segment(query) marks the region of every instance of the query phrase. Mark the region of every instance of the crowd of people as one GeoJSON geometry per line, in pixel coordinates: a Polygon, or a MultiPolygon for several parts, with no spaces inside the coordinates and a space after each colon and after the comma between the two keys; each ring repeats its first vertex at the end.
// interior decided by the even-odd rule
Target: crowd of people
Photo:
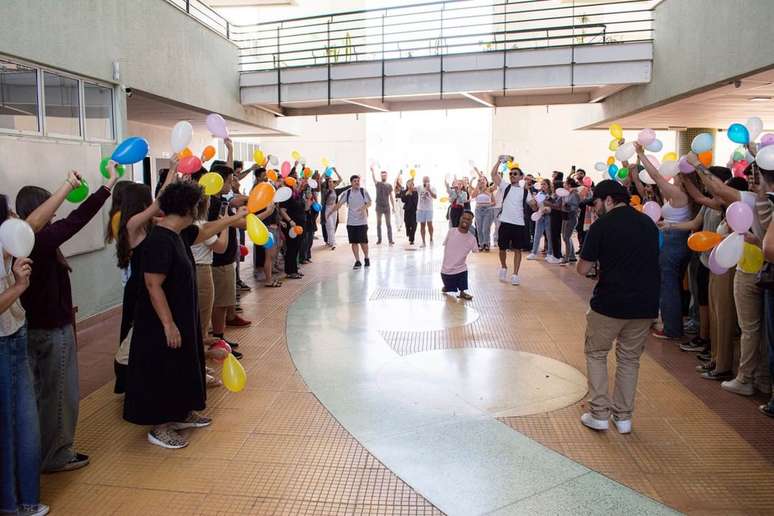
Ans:
{"type": "MultiPolygon", "coordinates": [[[[334,166],[321,174],[296,162],[284,176],[258,162],[247,169],[233,158],[232,142],[226,138],[227,158],[191,174],[178,174],[176,157],[161,171],[154,193],[149,186],[118,180],[115,162],[108,162],[108,180],[65,218],[54,220],[55,212],[83,179],[72,171],[54,193],[32,185],[18,191],[14,213],[6,196],[0,194],[0,222],[20,217],[36,234],[30,258],[13,259],[7,251],[2,254],[0,275],[0,437],[3,450],[1,511],[40,515],[49,509],[39,501],[39,473],[75,470],[88,465],[89,457],[73,448],[79,405],[78,373],[69,265],[60,248],[94,218],[112,196],[106,241],[115,244],[118,272],[124,285],[122,318],[115,362],[115,393],[124,394],[124,419],[149,427],[148,442],[175,450],[189,444],[181,430],[209,426],[212,420],[199,414],[206,405],[207,389],[221,385],[207,361],[242,356],[227,328],[249,326],[239,307],[240,294],[250,289],[240,278],[239,265],[246,257],[245,232],[250,192],[262,182],[291,189],[287,199],[256,211],[271,236],[266,244],[253,246],[254,273],[267,289],[304,277],[302,266],[311,263],[318,224],[326,247],[335,251],[340,211],[346,206],[346,232],[357,269],[370,267],[368,228],[370,207],[375,205],[378,244],[395,245],[398,232],[404,230],[409,249],[415,247],[418,226],[422,246],[434,245],[436,207],[444,207],[447,227],[441,276],[444,291],[470,301],[466,260],[470,253],[489,252],[496,242],[499,252],[498,280],[519,286],[522,257],[564,267],[577,261],[577,272],[598,280],[590,303],[585,344],[591,405],[581,422],[592,429],[606,430],[610,416],[621,433],[630,433],[640,356],[650,333],[698,356],[697,372],[733,394],[771,393],[770,369],[774,367],[774,278],[767,267],[758,275],[739,269],[718,273],[710,269],[709,252],[692,252],[686,244],[692,231],[728,232],[724,208],[739,200],[753,209],[754,221],[744,240],[763,249],[766,259],[774,262],[774,229],[770,227],[774,173],[749,164],[743,179],[722,166],[705,167],[693,153],[686,158],[697,171],[668,180],[645,158],[643,148],[636,144],[637,162],[623,164],[633,170],[643,170],[652,179],[645,185],[636,172],[621,180],[606,180],[595,185],[582,169],[552,173],[550,178],[523,173],[511,156],[500,156],[488,177],[474,166],[471,177],[447,178],[441,198],[430,177],[404,179],[402,171],[390,183],[388,171],[371,171],[373,194],[356,174],[346,183],[334,166]],[[606,356],[615,343],[617,351],[616,387],[611,401],[608,391],[606,356]],[[222,190],[206,196],[198,182],[204,174],[215,172],[223,181],[222,190]],[[645,200],[661,205],[661,217],[656,223],[640,211],[645,200]]],[[[759,407],[763,414],[774,416],[774,401],[759,407]]]]}

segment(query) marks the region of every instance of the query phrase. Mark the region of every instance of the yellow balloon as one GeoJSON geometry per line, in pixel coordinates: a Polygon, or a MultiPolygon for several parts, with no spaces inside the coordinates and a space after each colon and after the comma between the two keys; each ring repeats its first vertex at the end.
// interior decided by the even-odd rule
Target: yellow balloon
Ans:
{"type": "Polygon", "coordinates": [[[233,355],[230,352],[223,364],[222,375],[222,380],[225,387],[232,392],[239,392],[243,390],[246,384],[246,373],[243,367],[233,355]]]}
{"type": "Polygon", "coordinates": [[[449,198],[445,196],[439,199],[441,203],[447,203],[449,202],[449,198]]]}
{"type": "Polygon", "coordinates": [[[607,158],[607,165],[611,165],[615,163],[615,158],[611,156],[607,158]]]}
{"type": "Polygon", "coordinates": [[[111,224],[112,238],[117,239],[120,227],[121,215],[121,211],[117,211],[111,218],[111,224]]]}
{"type": "Polygon", "coordinates": [[[414,169],[410,169],[409,174],[411,178],[415,178],[416,176],[416,170],[414,169]]]}
{"type": "Polygon", "coordinates": [[[610,127],[609,131],[612,136],[617,140],[618,140],[622,139],[623,135],[623,131],[621,126],[617,123],[613,123],[610,127]]]}
{"type": "Polygon", "coordinates": [[[291,156],[294,161],[298,161],[299,160],[301,156],[299,152],[294,150],[293,152],[292,150],[291,156]]]}
{"type": "Polygon", "coordinates": [[[746,242],[744,244],[742,257],[738,263],[739,266],[744,272],[753,274],[760,271],[764,262],[764,257],[761,248],[746,242]]]}
{"type": "Polygon", "coordinates": [[[263,152],[259,149],[254,152],[254,162],[261,166],[265,165],[266,162],[266,158],[263,152]]]}
{"type": "Polygon", "coordinates": [[[269,238],[269,232],[265,225],[258,217],[253,214],[248,214],[246,218],[247,233],[253,243],[260,246],[265,245],[269,238]]]}
{"type": "Polygon", "coordinates": [[[329,160],[325,157],[324,156],[321,160],[321,163],[323,167],[328,167],[329,165],[329,160]]]}
{"type": "Polygon", "coordinates": [[[610,141],[609,146],[609,150],[613,152],[614,152],[618,149],[619,145],[618,140],[616,139],[614,139],[610,141]]]}
{"type": "Polygon", "coordinates": [[[222,176],[217,173],[212,172],[205,174],[200,178],[199,183],[204,189],[204,194],[211,196],[218,194],[222,190],[224,183],[222,176]]]}
{"type": "Polygon", "coordinates": [[[662,158],[662,162],[667,161],[677,161],[678,158],[676,153],[674,152],[667,152],[662,158]]]}

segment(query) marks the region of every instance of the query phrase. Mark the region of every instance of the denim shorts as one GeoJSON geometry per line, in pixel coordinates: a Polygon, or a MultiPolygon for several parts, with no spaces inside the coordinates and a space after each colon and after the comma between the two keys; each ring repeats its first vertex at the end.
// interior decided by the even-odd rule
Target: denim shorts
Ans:
{"type": "Polygon", "coordinates": [[[417,213],[417,223],[421,223],[432,222],[433,218],[433,211],[431,210],[418,210],[417,213]]]}

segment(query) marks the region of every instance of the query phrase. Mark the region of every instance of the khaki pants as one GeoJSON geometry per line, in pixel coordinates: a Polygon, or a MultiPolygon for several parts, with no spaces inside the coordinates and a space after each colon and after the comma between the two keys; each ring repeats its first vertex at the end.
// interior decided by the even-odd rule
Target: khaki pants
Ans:
{"type": "Polygon", "coordinates": [[[203,338],[207,335],[210,322],[212,315],[214,296],[214,287],[212,269],[211,265],[196,265],[197,278],[199,315],[202,334],[203,338]]]}
{"type": "Polygon", "coordinates": [[[715,364],[715,371],[722,373],[731,371],[733,366],[733,345],[737,330],[737,316],[734,302],[733,289],[735,272],[733,269],[722,275],[710,274],[709,285],[709,315],[711,350],[712,360],[715,364]]]}
{"type": "Polygon", "coordinates": [[[762,339],[762,314],[763,294],[761,289],[756,284],[756,274],[753,274],[737,271],[734,278],[733,291],[739,325],[741,329],[740,352],[739,367],[737,377],[740,382],[747,383],[753,380],[756,369],[759,365],[761,355],[760,351],[762,339]]]}
{"type": "Polygon", "coordinates": [[[631,419],[633,411],[638,377],[639,363],[653,319],[618,319],[605,316],[589,309],[587,316],[587,326],[585,342],[585,350],[587,366],[590,412],[595,419],[605,420],[609,418],[611,411],[619,421],[631,419]],[[609,387],[608,378],[607,357],[615,340],[617,365],[612,407],[608,393],[609,387]]]}

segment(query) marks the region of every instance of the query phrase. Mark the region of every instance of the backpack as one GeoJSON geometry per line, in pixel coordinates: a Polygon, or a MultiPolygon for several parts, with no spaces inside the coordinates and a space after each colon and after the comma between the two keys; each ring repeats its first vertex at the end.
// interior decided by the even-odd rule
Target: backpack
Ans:
{"type": "MultiPolygon", "coordinates": [[[[346,203],[349,204],[350,196],[352,189],[350,188],[346,193],[346,203]]],[[[363,197],[363,200],[365,200],[365,196],[362,189],[359,189],[360,192],[362,197],[363,197]]]]}
{"type": "MultiPolygon", "coordinates": [[[[527,201],[527,195],[528,191],[526,188],[522,188],[524,192],[523,197],[523,214],[525,221],[526,226],[527,215],[529,212],[529,207],[527,201]]],[[[506,198],[511,189],[512,185],[510,183],[504,191],[502,203],[503,207],[501,207],[500,211],[497,217],[499,217],[502,213],[506,198]]]]}

